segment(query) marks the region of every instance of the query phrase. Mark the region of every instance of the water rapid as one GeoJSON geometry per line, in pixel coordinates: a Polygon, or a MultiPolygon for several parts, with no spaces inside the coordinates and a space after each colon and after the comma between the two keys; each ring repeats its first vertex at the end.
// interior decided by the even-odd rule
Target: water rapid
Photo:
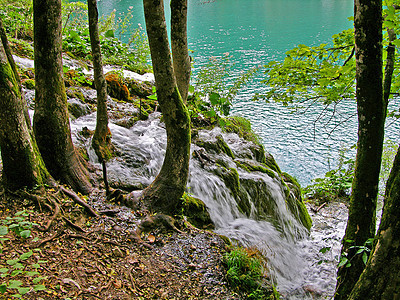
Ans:
{"type": "MultiPolygon", "coordinates": [[[[336,227],[345,225],[323,225],[323,221],[314,221],[317,231],[311,230],[311,236],[289,210],[285,202],[285,192],[277,180],[260,172],[249,172],[237,167],[241,181],[252,180],[270,193],[276,211],[274,218],[258,219],[256,207],[252,204],[250,217],[241,212],[231,192],[222,179],[213,172],[214,164],[205,166],[192,157],[190,164],[190,176],[188,182],[188,192],[205,202],[218,233],[224,235],[239,243],[248,247],[257,247],[266,258],[270,275],[277,285],[279,291],[288,299],[310,299],[316,295],[332,295],[335,283],[335,269],[336,259],[334,254],[339,248],[340,233],[336,227]],[[321,244],[331,244],[332,240],[337,244],[329,253],[330,259],[322,258],[326,261],[319,265],[317,261],[322,259],[319,250],[321,244]],[[326,233],[328,229],[334,237],[329,237],[326,233]]],[[[162,164],[167,142],[164,125],[160,120],[160,113],[152,113],[147,121],[139,121],[129,129],[119,126],[114,123],[110,124],[113,142],[120,154],[108,163],[109,180],[116,186],[120,185],[134,189],[141,189],[150,184],[157,174],[162,164]]],[[[206,140],[212,140],[221,135],[235,155],[239,156],[246,152],[251,143],[240,138],[235,134],[222,133],[218,127],[210,131],[202,130],[198,132],[199,137],[206,140]]],[[[84,126],[94,131],[96,119],[95,112],[72,121],[73,138],[76,143],[85,143],[92,163],[99,166],[96,156],[90,145],[90,140],[82,139],[79,133],[84,126]]],[[[230,166],[236,166],[232,158],[223,153],[219,154],[212,153],[212,161],[223,160],[230,166]]],[[[191,152],[201,150],[199,146],[192,144],[191,152]]]]}

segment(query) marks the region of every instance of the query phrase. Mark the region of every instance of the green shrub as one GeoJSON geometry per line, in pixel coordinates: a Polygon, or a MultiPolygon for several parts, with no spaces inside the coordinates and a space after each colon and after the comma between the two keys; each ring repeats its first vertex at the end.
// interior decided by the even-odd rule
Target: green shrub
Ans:
{"type": "Polygon", "coordinates": [[[244,293],[247,299],[279,299],[279,295],[273,286],[268,286],[262,263],[257,250],[238,247],[235,248],[224,256],[224,262],[227,267],[227,278],[229,283],[240,291],[244,293]]]}

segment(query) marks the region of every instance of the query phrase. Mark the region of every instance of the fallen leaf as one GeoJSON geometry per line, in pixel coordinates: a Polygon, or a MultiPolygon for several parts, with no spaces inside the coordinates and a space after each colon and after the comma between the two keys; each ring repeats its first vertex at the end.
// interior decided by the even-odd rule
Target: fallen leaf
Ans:
{"type": "Polygon", "coordinates": [[[151,243],[154,243],[156,239],[154,235],[150,234],[148,237],[148,241],[151,243]]]}

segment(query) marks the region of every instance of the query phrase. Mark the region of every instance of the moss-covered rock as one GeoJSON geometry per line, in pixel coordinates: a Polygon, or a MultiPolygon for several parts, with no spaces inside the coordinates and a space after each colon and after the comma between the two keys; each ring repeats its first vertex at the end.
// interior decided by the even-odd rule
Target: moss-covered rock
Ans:
{"type": "Polygon", "coordinates": [[[288,186],[289,192],[289,196],[288,194],[286,202],[290,210],[301,222],[309,231],[312,225],[312,220],[302,199],[301,191],[301,187],[297,180],[293,177],[287,173],[283,173],[281,174],[283,182],[288,186]]]}
{"type": "Polygon", "coordinates": [[[192,224],[198,228],[204,229],[205,228],[209,229],[213,229],[214,225],[208,212],[206,206],[203,201],[197,198],[191,196],[185,193],[182,198],[182,211],[183,215],[187,216],[188,221],[192,224]]]}
{"type": "Polygon", "coordinates": [[[232,151],[221,135],[217,135],[215,140],[198,140],[194,141],[196,145],[203,148],[207,151],[211,151],[217,154],[225,153],[227,155],[232,158],[236,158],[235,157],[232,151]]]}
{"type": "Polygon", "coordinates": [[[237,116],[232,116],[234,117],[228,117],[221,120],[220,119],[221,128],[222,128],[224,132],[230,133],[234,133],[238,134],[238,136],[252,142],[256,144],[260,144],[258,136],[254,132],[251,127],[251,122],[245,118],[237,116]]]}
{"type": "Polygon", "coordinates": [[[123,77],[119,74],[115,72],[110,72],[105,75],[105,77],[107,84],[107,91],[110,96],[119,100],[128,101],[131,99],[129,90],[124,81],[123,77]]]}
{"type": "Polygon", "coordinates": [[[153,94],[152,89],[153,91],[153,86],[151,83],[147,82],[140,81],[133,79],[126,79],[126,84],[131,94],[132,95],[136,95],[140,97],[141,98],[145,98],[153,94]]]}

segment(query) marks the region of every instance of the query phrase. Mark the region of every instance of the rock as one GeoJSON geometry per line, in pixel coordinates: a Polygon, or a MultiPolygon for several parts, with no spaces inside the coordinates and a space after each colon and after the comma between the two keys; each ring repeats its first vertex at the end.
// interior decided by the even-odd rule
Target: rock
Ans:
{"type": "Polygon", "coordinates": [[[68,99],[68,108],[69,112],[74,118],[78,118],[85,115],[89,114],[91,111],[91,109],[88,104],[82,103],[79,99],[75,98],[72,98],[68,99]]]}
{"type": "Polygon", "coordinates": [[[136,95],[142,98],[145,98],[153,94],[153,85],[148,82],[139,81],[132,78],[130,79],[126,79],[127,83],[127,86],[129,90],[132,95],[136,95]]]}
{"type": "Polygon", "coordinates": [[[130,100],[130,93],[128,88],[125,84],[122,76],[115,72],[110,72],[105,75],[105,78],[107,82],[107,89],[108,93],[110,96],[119,100],[128,101],[130,100]]]}
{"type": "Polygon", "coordinates": [[[182,214],[186,216],[188,221],[196,227],[202,229],[204,228],[213,229],[214,225],[208,212],[206,206],[202,200],[196,198],[189,195],[185,193],[182,198],[182,214]]]}

